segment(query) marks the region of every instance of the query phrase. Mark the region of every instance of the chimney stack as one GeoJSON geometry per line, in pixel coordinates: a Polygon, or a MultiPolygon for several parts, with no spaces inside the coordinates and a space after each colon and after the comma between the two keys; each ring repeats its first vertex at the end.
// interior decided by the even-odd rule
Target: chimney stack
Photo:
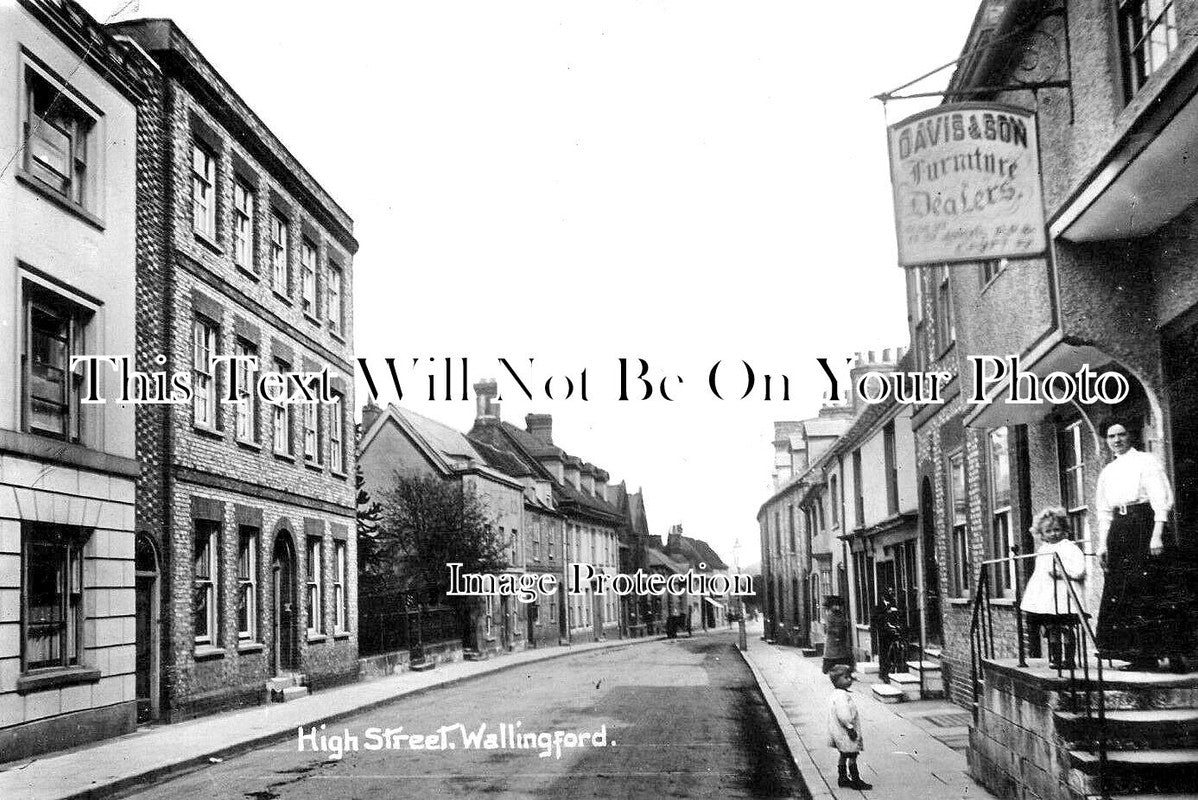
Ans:
{"type": "Polygon", "coordinates": [[[535,414],[531,413],[526,415],[526,431],[544,445],[552,445],[552,416],[549,414],[535,414]]]}
{"type": "Polygon", "coordinates": [[[500,421],[500,402],[496,400],[497,392],[497,382],[493,379],[483,379],[473,385],[476,396],[476,422],[484,424],[494,423],[500,421]]]}
{"type": "Polygon", "coordinates": [[[672,525],[669,530],[667,542],[667,547],[671,549],[679,548],[681,545],[681,539],[683,530],[683,526],[680,524],[672,525]]]}
{"type": "Polygon", "coordinates": [[[371,400],[368,400],[362,409],[362,414],[361,429],[363,433],[369,430],[376,420],[382,414],[382,409],[371,400]]]}

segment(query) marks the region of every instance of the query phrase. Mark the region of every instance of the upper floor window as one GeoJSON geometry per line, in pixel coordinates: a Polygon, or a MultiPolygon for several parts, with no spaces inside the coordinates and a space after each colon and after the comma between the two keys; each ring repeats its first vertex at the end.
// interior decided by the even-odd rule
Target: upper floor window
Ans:
{"type": "Polygon", "coordinates": [[[254,242],[253,229],[254,207],[254,194],[251,188],[243,181],[239,180],[234,183],[234,229],[234,258],[237,265],[249,270],[253,270],[255,266],[254,259],[254,242]]]}
{"type": "Polygon", "coordinates": [[[1178,34],[1173,0],[1119,0],[1119,34],[1124,76],[1124,86],[1126,97],[1130,99],[1178,46],[1178,34]]]}
{"type": "Polygon", "coordinates": [[[338,394],[333,394],[333,402],[329,408],[329,437],[330,469],[336,473],[343,473],[345,469],[344,439],[343,434],[344,421],[343,412],[344,404],[342,396],[338,394]]]}
{"type": "Polygon", "coordinates": [[[913,319],[916,326],[921,325],[924,320],[923,272],[921,267],[917,266],[910,268],[910,277],[912,284],[913,319]]]}
{"type": "Polygon", "coordinates": [[[341,333],[343,320],[342,315],[342,270],[330,261],[327,277],[326,288],[326,310],[331,330],[336,333],[341,333]]]}
{"type": "Polygon", "coordinates": [[[946,351],[955,341],[955,325],[953,320],[951,290],[948,264],[940,265],[936,289],[936,316],[935,320],[936,348],[939,353],[946,351]]]}
{"type": "Polygon", "coordinates": [[[308,537],[307,544],[307,568],[306,591],[307,632],[310,637],[323,633],[322,578],[323,563],[322,558],[322,539],[318,537],[308,537]]]}
{"type": "Polygon", "coordinates": [[[304,402],[302,406],[303,446],[304,459],[315,464],[319,460],[318,437],[318,417],[317,404],[313,402],[304,402]]]}
{"type": "Polygon", "coordinates": [[[310,316],[316,316],[316,270],[317,262],[315,245],[305,239],[302,244],[301,251],[301,310],[310,316]]]}
{"type": "Polygon", "coordinates": [[[84,328],[92,313],[41,287],[26,282],[24,347],[22,362],[26,429],[32,432],[54,436],[72,441],[80,441],[82,434],[81,410],[79,405],[82,375],[70,371],[70,357],[84,352],[84,328]]]}
{"type": "Polygon", "coordinates": [[[852,458],[852,474],[854,486],[854,508],[856,520],[856,524],[860,526],[865,524],[862,455],[860,449],[853,451],[852,458]]]}
{"type": "Polygon", "coordinates": [[[95,120],[56,86],[34,69],[27,67],[25,73],[26,100],[23,123],[26,145],[24,153],[24,169],[31,176],[77,205],[88,207],[91,175],[88,168],[89,148],[95,129],[95,120]]]}
{"type": "Polygon", "coordinates": [[[194,635],[196,643],[216,645],[217,617],[216,588],[218,584],[217,538],[220,532],[220,524],[214,521],[204,520],[196,520],[194,534],[194,602],[193,611],[194,635]]]}
{"type": "Polygon", "coordinates": [[[793,505],[787,505],[788,515],[788,521],[789,543],[791,552],[796,552],[795,522],[793,505]]]}
{"type": "Polygon", "coordinates": [[[334,597],[335,631],[341,632],[348,630],[348,596],[347,587],[348,577],[347,554],[347,545],[345,541],[334,541],[334,597]]]}
{"type": "Polygon", "coordinates": [[[275,291],[286,296],[289,292],[288,245],[288,225],[284,218],[276,212],[272,212],[270,222],[270,253],[272,273],[272,284],[275,291]]]}
{"type": "Polygon", "coordinates": [[[256,587],[258,538],[256,529],[243,526],[240,530],[237,568],[238,586],[237,604],[238,608],[238,637],[243,640],[255,640],[257,636],[257,623],[256,587]]]}
{"type": "Polygon", "coordinates": [[[830,479],[829,484],[830,512],[832,528],[839,527],[839,481],[837,476],[833,475],[830,479]]]}
{"type": "Polygon", "coordinates": [[[892,420],[883,427],[884,459],[888,513],[893,514],[897,513],[899,509],[899,489],[896,444],[896,434],[895,425],[892,420]]]}
{"type": "MultiPolygon", "coordinates": [[[[273,403],[271,412],[272,422],[272,436],[274,453],[281,455],[289,455],[291,451],[292,410],[295,404],[285,403],[273,403]]],[[[274,365],[276,373],[287,373],[290,369],[289,364],[276,358],[274,365]]]]}
{"type": "Polygon", "coordinates": [[[192,193],[193,229],[211,239],[216,239],[216,232],[215,159],[211,151],[196,141],[193,145],[192,160],[192,193]]]}
{"type": "Polygon", "coordinates": [[[1007,263],[1007,259],[991,259],[979,263],[979,270],[980,282],[983,287],[996,278],[1005,267],[1007,263]]]}
{"type": "Polygon", "coordinates": [[[251,358],[256,359],[258,355],[257,348],[251,343],[239,338],[235,344],[235,354],[240,357],[236,362],[237,399],[236,412],[236,435],[239,440],[253,443],[258,441],[257,418],[257,402],[254,387],[255,373],[247,359],[251,358]]]}
{"type": "Polygon", "coordinates": [[[211,362],[212,357],[217,355],[217,329],[214,324],[197,316],[193,323],[193,397],[194,423],[198,426],[212,428],[216,427],[217,391],[215,376],[211,362]]]}

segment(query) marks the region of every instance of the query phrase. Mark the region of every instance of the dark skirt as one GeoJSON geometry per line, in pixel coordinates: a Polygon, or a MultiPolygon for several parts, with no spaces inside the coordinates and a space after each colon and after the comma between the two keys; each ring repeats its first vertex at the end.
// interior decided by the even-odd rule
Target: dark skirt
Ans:
{"type": "Polygon", "coordinates": [[[1104,658],[1139,660],[1186,654],[1192,650],[1190,622],[1194,607],[1190,561],[1173,547],[1159,558],[1150,554],[1149,545],[1154,525],[1154,514],[1148,503],[1127,507],[1126,514],[1115,513],[1107,536],[1108,562],[1096,633],[1098,650],[1104,658]]]}

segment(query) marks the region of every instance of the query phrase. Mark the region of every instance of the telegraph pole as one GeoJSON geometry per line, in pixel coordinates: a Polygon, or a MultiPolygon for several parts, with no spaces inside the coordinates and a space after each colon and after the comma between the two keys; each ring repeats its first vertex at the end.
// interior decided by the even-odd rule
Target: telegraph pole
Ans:
{"type": "MultiPolygon", "coordinates": [[[[743,595],[737,594],[738,618],[738,646],[741,651],[747,651],[747,640],[745,616],[743,599],[743,595]]],[[[738,537],[734,543],[733,549],[734,561],[734,572],[739,575],[739,551],[741,546],[738,537]]]]}

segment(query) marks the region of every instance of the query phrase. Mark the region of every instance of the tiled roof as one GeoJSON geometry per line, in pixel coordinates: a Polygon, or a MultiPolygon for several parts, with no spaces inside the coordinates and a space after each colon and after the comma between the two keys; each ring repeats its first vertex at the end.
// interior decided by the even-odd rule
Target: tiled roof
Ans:
{"type": "Polygon", "coordinates": [[[471,434],[465,437],[481,456],[487,465],[509,476],[520,478],[533,475],[533,471],[514,453],[495,447],[471,434]]]}
{"type": "Polygon", "coordinates": [[[405,418],[415,431],[432,447],[451,462],[458,462],[462,460],[483,461],[483,459],[463,434],[448,426],[407,409],[390,404],[389,409],[394,413],[405,418]]]}

